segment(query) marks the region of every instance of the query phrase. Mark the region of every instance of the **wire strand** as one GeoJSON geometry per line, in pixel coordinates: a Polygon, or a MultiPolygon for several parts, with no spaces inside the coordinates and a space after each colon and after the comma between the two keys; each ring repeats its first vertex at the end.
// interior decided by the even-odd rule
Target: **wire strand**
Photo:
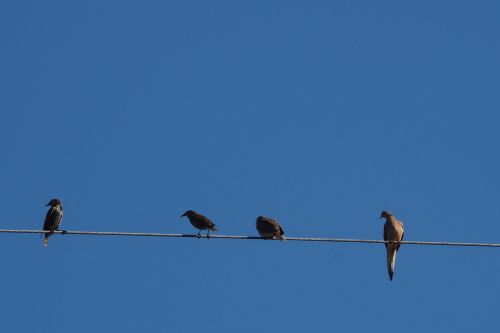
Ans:
{"type": "MultiPolygon", "coordinates": [[[[86,231],[64,231],[58,230],[53,232],[54,234],[75,235],[108,236],[121,236],[144,237],[159,237],[182,238],[208,238],[206,234],[199,237],[195,234],[181,234],[159,233],[129,232],[108,232],[86,231]]],[[[362,243],[375,244],[396,243],[393,241],[358,239],[336,238],[305,237],[286,237],[286,241],[319,242],[348,243],[362,243]]],[[[430,241],[401,241],[400,244],[411,245],[447,246],[476,247],[500,247],[500,243],[484,243],[462,242],[430,241]]],[[[265,239],[257,236],[227,235],[210,235],[210,239],[224,239],[247,240],[263,240],[265,239]]],[[[22,230],[0,229],[0,233],[29,234],[41,234],[50,233],[50,231],[38,230],[22,230]]]]}

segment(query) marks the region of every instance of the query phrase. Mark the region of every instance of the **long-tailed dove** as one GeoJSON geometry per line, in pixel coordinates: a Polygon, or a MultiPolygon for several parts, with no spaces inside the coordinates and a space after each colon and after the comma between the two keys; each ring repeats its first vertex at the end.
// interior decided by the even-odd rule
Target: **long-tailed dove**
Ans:
{"type": "Polygon", "coordinates": [[[396,255],[400,247],[400,243],[399,242],[403,240],[404,234],[404,227],[402,222],[396,219],[394,215],[387,211],[382,211],[380,218],[385,218],[386,220],[384,227],[384,241],[393,241],[398,243],[385,243],[387,254],[387,267],[390,280],[392,281],[395,267],[396,255]]]}

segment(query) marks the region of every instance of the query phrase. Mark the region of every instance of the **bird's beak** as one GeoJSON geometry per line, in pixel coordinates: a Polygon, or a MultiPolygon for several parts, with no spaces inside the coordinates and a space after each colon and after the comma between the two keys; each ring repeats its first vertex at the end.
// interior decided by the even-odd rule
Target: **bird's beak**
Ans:
{"type": "Polygon", "coordinates": [[[180,216],[181,217],[183,217],[187,215],[185,213],[180,216]]]}
{"type": "Polygon", "coordinates": [[[49,203],[45,205],[45,207],[50,206],[50,203],[49,203]]]}
{"type": "Polygon", "coordinates": [[[384,217],[382,214],[379,218],[380,219],[384,217]]]}

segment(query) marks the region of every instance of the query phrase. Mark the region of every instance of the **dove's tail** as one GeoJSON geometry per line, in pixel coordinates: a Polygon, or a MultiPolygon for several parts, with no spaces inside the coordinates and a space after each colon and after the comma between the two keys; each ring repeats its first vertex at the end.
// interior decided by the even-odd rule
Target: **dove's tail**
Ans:
{"type": "Polygon", "coordinates": [[[387,267],[390,280],[392,281],[394,273],[395,267],[396,258],[397,250],[388,248],[387,251],[387,267]]]}
{"type": "Polygon", "coordinates": [[[46,247],[48,246],[48,242],[49,234],[46,233],[44,236],[43,246],[44,245],[46,247]]]}

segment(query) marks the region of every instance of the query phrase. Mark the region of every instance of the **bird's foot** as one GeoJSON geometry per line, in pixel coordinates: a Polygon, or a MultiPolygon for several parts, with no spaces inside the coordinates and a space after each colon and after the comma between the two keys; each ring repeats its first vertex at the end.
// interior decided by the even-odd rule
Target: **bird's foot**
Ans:
{"type": "Polygon", "coordinates": [[[68,234],[67,233],[67,230],[61,230],[61,234],[64,235],[68,234]]]}
{"type": "Polygon", "coordinates": [[[196,235],[197,238],[201,238],[201,235],[199,234],[196,235]]]}

